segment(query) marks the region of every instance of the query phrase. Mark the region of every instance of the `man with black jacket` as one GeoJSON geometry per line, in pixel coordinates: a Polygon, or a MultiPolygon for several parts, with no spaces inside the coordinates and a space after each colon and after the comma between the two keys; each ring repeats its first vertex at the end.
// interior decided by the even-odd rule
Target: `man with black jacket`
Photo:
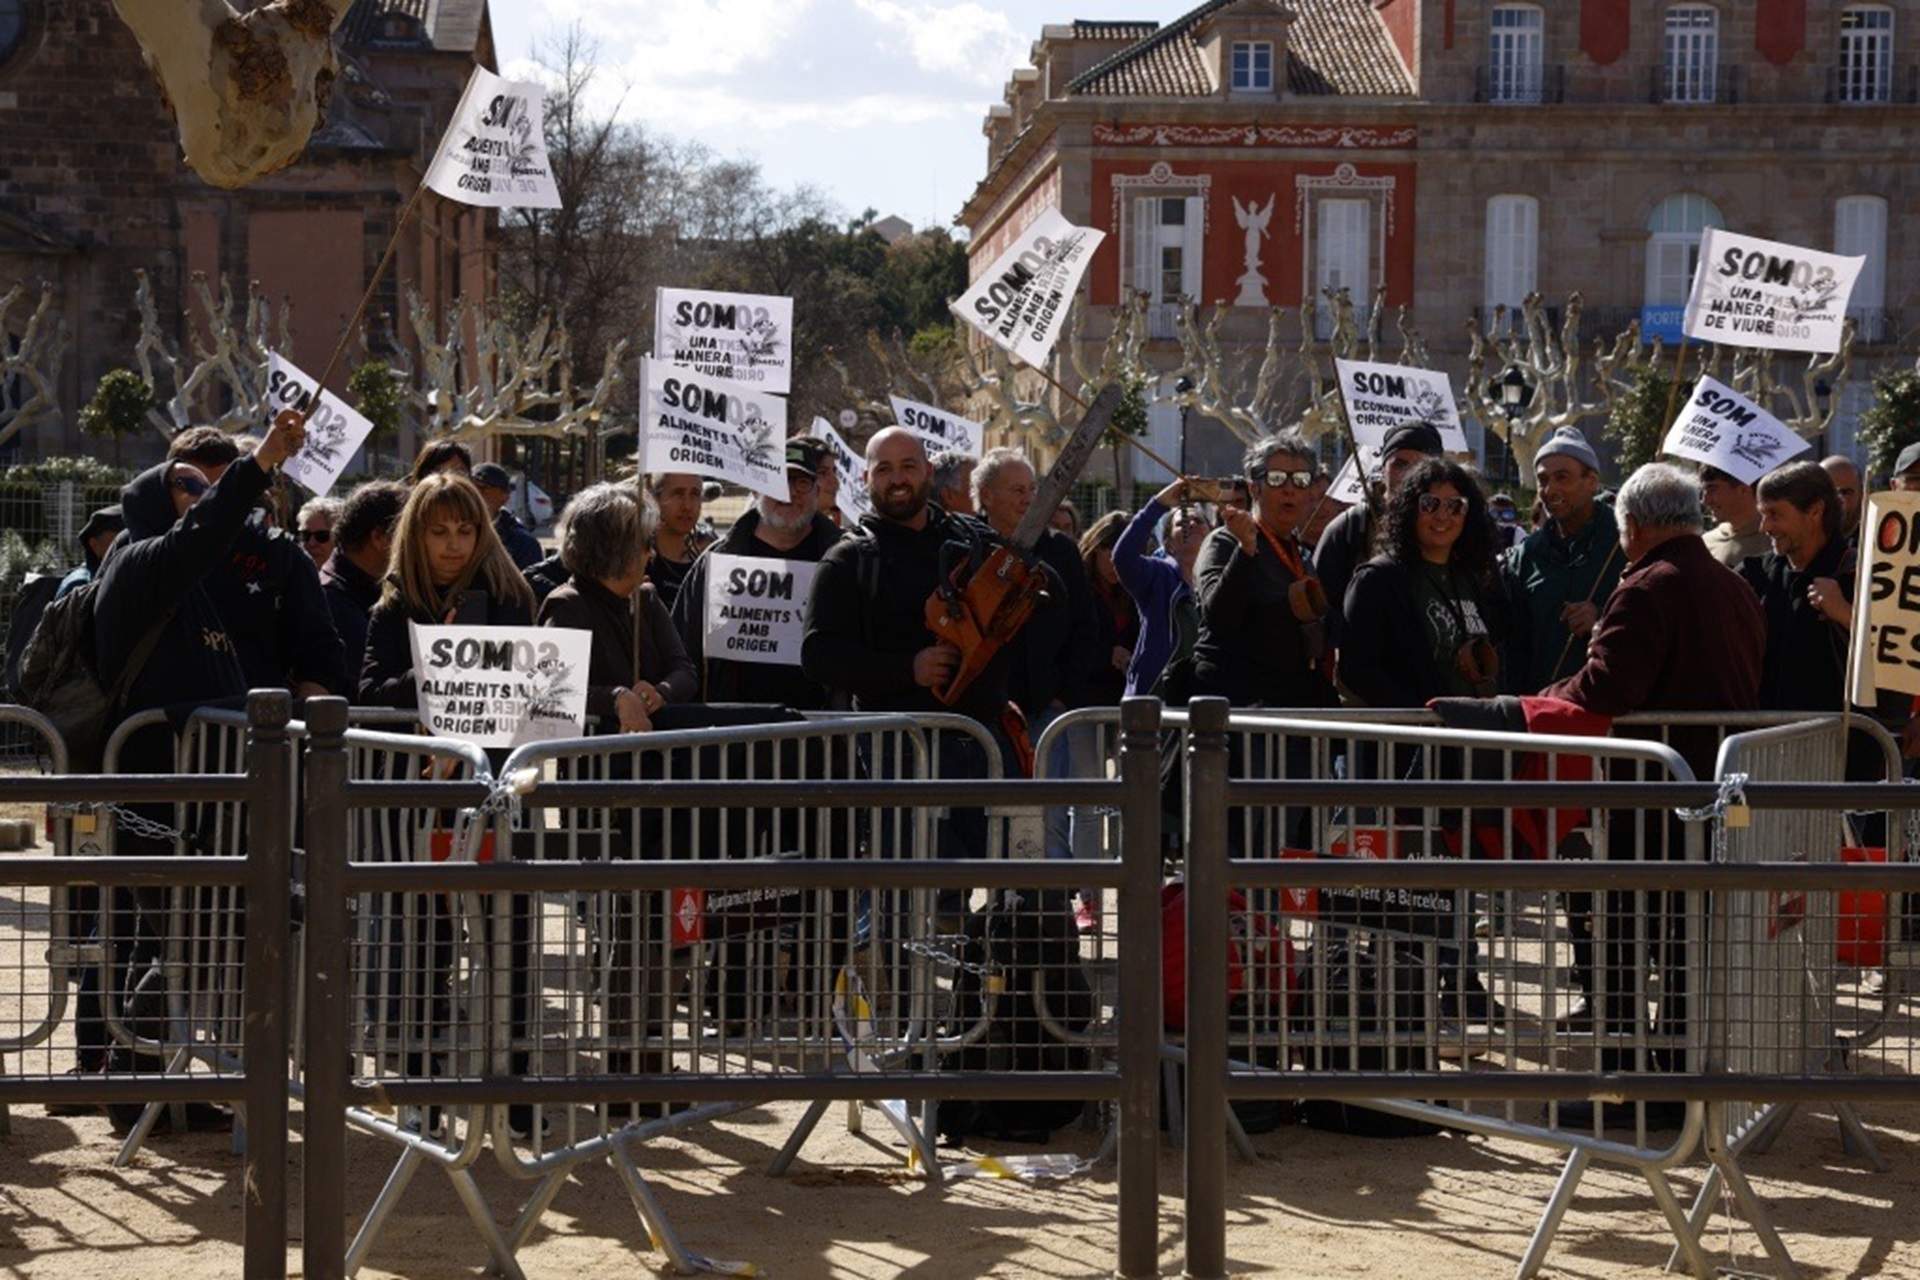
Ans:
{"type": "Polygon", "coordinates": [[[475,466],[471,477],[493,517],[495,531],[516,567],[524,571],[541,561],[545,553],[539,541],[509,508],[514,484],[511,474],[501,464],[489,462],[475,466]]]}
{"type": "Polygon", "coordinates": [[[357,487],[348,498],[334,529],[334,549],[319,573],[323,594],[341,640],[349,671],[359,672],[364,659],[369,614],[380,596],[390,557],[393,529],[408,496],[406,487],[394,481],[371,481],[357,487]]]}
{"type": "Polygon", "coordinates": [[[830,706],[831,692],[797,666],[775,663],[745,662],[707,655],[704,648],[707,586],[712,554],[816,563],[841,536],[839,528],[816,508],[817,441],[797,437],[787,442],[785,457],[790,497],[785,501],[761,494],[754,508],[737,520],[723,540],[703,552],[692,568],[672,610],[673,621],[701,679],[700,701],[711,703],[771,703],[799,710],[822,710],[830,706]]]}
{"type": "MultiPolygon", "coordinates": [[[[290,688],[296,697],[350,693],[352,688],[346,653],[321,590],[317,568],[293,538],[264,519],[246,525],[233,544],[226,564],[206,579],[205,588],[221,616],[250,687],[290,688]]],[[[178,434],[169,445],[168,460],[189,462],[215,485],[242,453],[234,438],[215,428],[199,426],[178,434]]]]}

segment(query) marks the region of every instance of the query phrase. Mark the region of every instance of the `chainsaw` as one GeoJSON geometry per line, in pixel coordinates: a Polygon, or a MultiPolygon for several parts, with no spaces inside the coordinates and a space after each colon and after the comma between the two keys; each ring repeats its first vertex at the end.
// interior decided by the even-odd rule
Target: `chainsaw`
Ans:
{"type": "Polygon", "coordinates": [[[970,548],[948,548],[957,555],[942,554],[942,582],[926,603],[925,622],[936,637],[958,649],[962,660],[948,684],[932,690],[943,705],[953,706],[1046,600],[1045,572],[1033,549],[1106,431],[1124,395],[1119,385],[1111,384],[1097,396],[1036,488],[1032,506],[1008,539],[977,539],[970,548]]]}

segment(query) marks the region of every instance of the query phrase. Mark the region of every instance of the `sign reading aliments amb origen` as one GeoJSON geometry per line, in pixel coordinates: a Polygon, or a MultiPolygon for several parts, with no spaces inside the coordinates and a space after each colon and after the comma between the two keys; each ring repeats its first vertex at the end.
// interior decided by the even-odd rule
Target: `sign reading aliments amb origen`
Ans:
{"type": "Polygon", "coordinates": [[[431,734],[464,741],[486,748],[509,748],[532,742],[583,734],[592,636],[588,631],[556,628],[410,625],[410,636],[423,722],[431,734]]]}
{"type": "Polygon", "coordinates": [[[944,450],[964,453],[977,459],[983,455],[985,430],[981,425],[937,407],[891,395],[890,403],[898,424],[944,450]]]}
{"type": "Polygon", "coordinates": [[[537,83],[505,80],[480,67],[475,67],[423,184],[446,198],[483,208],[562,208],[546,149],[543,125],[544,89],[537,83]]]}
{"type": "MultiPolygon", "coordinates": [[[[291,479],[319,497],[329,493],[373,429],[372,423],[330,392],[323,392],[307,419],[303,448],[282,464],[282,471],[291,479]]],[[[264,406],[269,423],[279,411],[306,409],[317,387],[315,380],[276,352],[270,352],[267,391],[264,406]]]]}
{"type": "Polygon", "coordinates": [[[1708,376],[1700,377],[1689,400],[1664,441],[1662,451],[1718,469],[1749,485],[1795,456],[1812,448],[1810,444],[1750,399],[1708,376]]]}
{"type": "Polygon", "coordinates": [[[657,291],[653,355],[656,360],[677,364],[706,376],[722,378],[776,394],[787,394],[791,388],[792,366],[793,299],[786,297],[663,287],[657,291]]]}
{"type": "Polygon", "coordinates": [[[1868,587],[1855,592],[1849,680],[1853,703],[1873,706],[1880,691],[1920,695],[1920,493],[1882,492],[1868,497],[1859,570],[1868,587]]]}
{"type": "Polygon", "coordinates": [[[1006,251],[981,274],[963,296],[952,304],[953,312],[999,346],[1031,366],[1043,366],[1058,339],[1076,289],[1105,233],[1072,225],[1055,208],[1042,211],[1006,251]]]}
{"type": "Polygon", "coordinates": [[[662,361],[642,359],[643,415],[646,424],[639,464],[649,474],[693,473],[734,483],[785,502],[790,492],[784,462],[788,405],[782,397],[743,384],[699,374],[662,361]]]}
{"type": "Polygon", "coordinates": [[[818,565],[813,562],[790,561],[709,552],[708,561],[704,648],[707,658],[795,666],[800,664],[804,617],[818,565]]]}
{"type": "Polygon", "coordinates": [[[1708,227],[1702,234],[1698,263],[1682,324],[1684,335],[1693,340],[1727,345],[1828,354],[1838,353],[1843,340],[1846,309],[1866,257],[1847,257],[1708,227]]]}

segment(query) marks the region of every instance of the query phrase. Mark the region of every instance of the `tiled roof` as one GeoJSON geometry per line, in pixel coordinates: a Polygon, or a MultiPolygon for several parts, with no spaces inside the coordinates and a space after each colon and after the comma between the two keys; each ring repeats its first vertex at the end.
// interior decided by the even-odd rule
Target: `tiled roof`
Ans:
{"type": "Polygon", "coordinates": [[[1111,20],[1075,20],[1072,24],[1073,36],[1078,39],[1106,40],[1123,39],[1135,41],[1147,38],[1159,29],[1159,24],[1154,22],[1111,20]]]}
{"type": "MultiPolygon", "coordinates": [[[[1295,19],[1289,31],[1287,78],[1290,92],[1301,95],[1343,96],[1411,96],[1411,80],[1393,49],[1390,37],[1368,0],[1290,0],[1295,19]]],[[[1074,95],[1114,97],[1207,97],[1216,92],[1193,31],[1200,20],[1235,0],[1208,0],[1195,9],[1149,34],[1078,76],[1068,87],[1074,95]]]]}
{"type": "Polygon", "coordinates": [[[392,14],[405,15],[419,23],[426,40],[438,51],[471,52],[478,43],[480,29],[487,10],[487,0],[357,0],[336,32],[347,45],[365,45],[379,41],[381,19],[392,14]]]}

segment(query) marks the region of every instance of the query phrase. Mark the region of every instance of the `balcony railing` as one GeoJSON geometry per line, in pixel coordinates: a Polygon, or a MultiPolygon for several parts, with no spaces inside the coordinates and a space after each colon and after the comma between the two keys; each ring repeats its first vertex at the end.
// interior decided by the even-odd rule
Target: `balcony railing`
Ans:
{"type": "Polygon", "coordinates": [[[1863,75],[1856,69],[1850,70],[1839,65],[1830,65],[1827,69],[1824,101],[1829,104],[1869,106],[1878,105],[1908,105],[1920,103],[1920,66],[1909,66],[1901,73],[1891,67],[1885,77],[1863,75]]]}
{"type": "Polygon", "coordinates": [[[1475,102],[1504,105],[1532,105],[1553,104],[1565,102],[1566,69],[1563,63],[1539,67],[1535,76],[1517,75],[1503,68],[1498,75],[1494,67],[1482,66],[1477,69],[1475,102]]]}
{"type": "Polygon", "coordinates": [[[1648,101],[1654,104],[1679,105],[1733,105],[1743,101],[1745,67],[1735,63],[1723,63],[1714,68],[1710,93],[1702,91],[1700,86],[1687,83],[1686,77],[1670,64],[1650,68],[1648,101]]]}

